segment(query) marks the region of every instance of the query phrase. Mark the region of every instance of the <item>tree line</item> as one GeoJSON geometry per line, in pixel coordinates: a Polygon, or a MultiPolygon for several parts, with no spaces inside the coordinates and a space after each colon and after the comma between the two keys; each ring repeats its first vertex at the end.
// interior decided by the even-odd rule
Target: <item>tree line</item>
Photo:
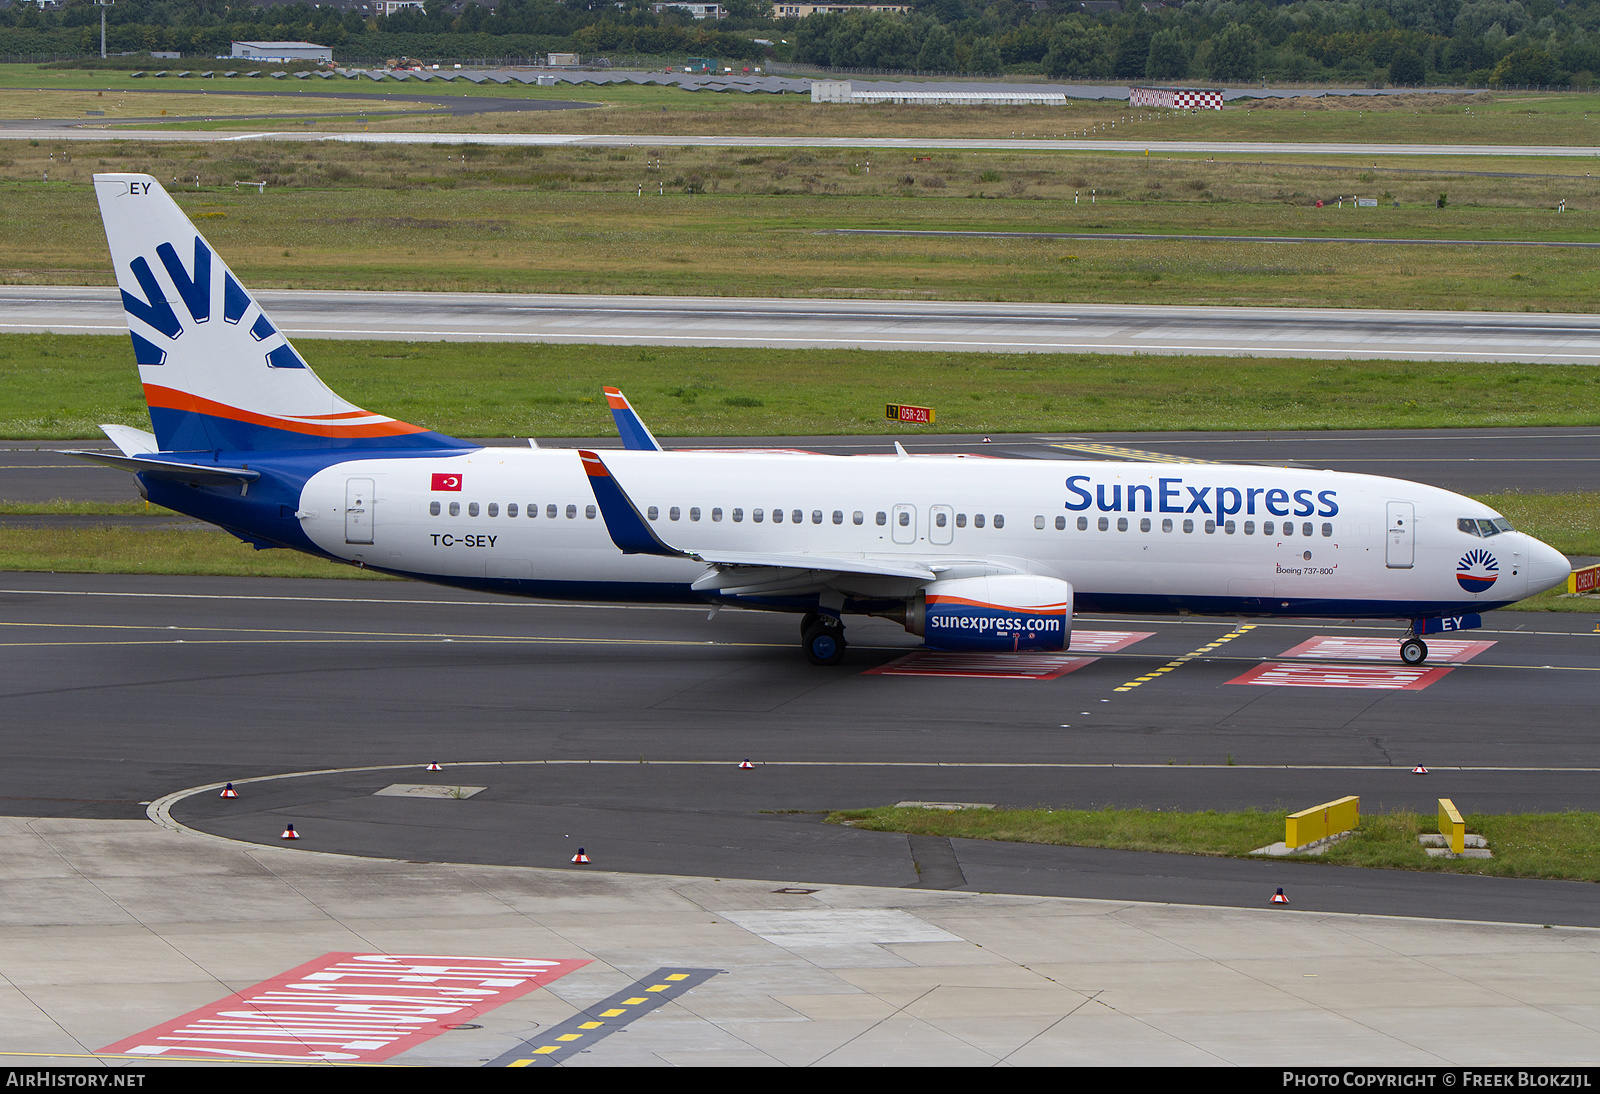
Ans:
{"type": "MultiPolygon", "coordinates": [[[[749,62],[768,57],[839,69],[988,74],[1039,74],[1062,79],[1194,81],[1381,81],[1397,85],[1457,83],[1521,86],[1590,86],[1600,71],[1600,0],[1202,0],[1158,6],[1130,0],[1118,10],[1088,12],[1075,0],[1055,0],[1041,10],[1025,0],[913,0],[906,14],[862,12],[773,21],[768,0],[721,0],[731,15],[720,21],[695,21],[682,9],[653,13],[645,0],[500,0],[493,10],[471,1],[457,14],[442,0],[380,18],[299,3],[258,6],[241,0],[119,0],[109,11],[109,48],[114,52],[166,50],[226,56],[233,40],[305,40],[331,46],[339,60],[406,54],[434,59],[533,56],[552,50],[671,58],[694,54],[749,62]]],[[[0,53],[98,53],[100,12],[90,0],[68,0],[63,9],[42,11],[32,0],[14,0],[0,15],[0,53]]]]}

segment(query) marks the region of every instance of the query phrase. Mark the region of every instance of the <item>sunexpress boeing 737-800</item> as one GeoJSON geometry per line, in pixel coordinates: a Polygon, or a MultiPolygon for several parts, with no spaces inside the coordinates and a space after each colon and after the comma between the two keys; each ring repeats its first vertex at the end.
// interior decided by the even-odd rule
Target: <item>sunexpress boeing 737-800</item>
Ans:
{"type": "Polygon", "coordinates": [[[1479,626],[1479,612],[1511,604],[1566,580],[1567,559],[1474,499],[1390,478],[1291,468],[983,459],[896,455],[836,457],[808,453],[665,452],[617,391],[607,390],[627,451],[612,452],[482,447],[356,407],[326,387],[160,185],[146,174],[102,174],[94,180],[154,432],[105,426],[123,454],[76,453],[132,472],[148,500],[217,525],[259,548],[288,548],[401,576],[508,595],[588,601],[729,605],[799,614],[804,652],[816,664],[836,664],[845,652],[844,615],[890,617],[937,649],[1005,652],[1067,649],[1074,611],[1394,619],[1410,623],[1398,653],[1409,664],[1426,659],[1425,633],[1479,626]]]}

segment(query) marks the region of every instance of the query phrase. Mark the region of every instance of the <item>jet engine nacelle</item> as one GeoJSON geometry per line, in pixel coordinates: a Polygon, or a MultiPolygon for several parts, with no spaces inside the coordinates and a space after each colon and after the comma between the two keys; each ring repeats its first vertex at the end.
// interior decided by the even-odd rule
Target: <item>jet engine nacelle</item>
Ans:
{"type": "Polygon", "coordinates": [[[935,581],[907,603],[905,630],[924,639],[926,646],[940,650],[1006,652],[1029,650],[1062,651],[1069,646],[1073,605],[1072,585],[1057,579],[1028,575],[1002,575],[935,581]]]}

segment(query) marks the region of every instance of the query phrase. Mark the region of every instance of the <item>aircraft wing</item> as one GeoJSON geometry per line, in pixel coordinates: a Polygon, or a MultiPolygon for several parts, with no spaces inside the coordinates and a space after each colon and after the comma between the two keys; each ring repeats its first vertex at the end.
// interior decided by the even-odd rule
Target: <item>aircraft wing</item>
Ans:
{"type": "Polygon", "coordinates": [[[984,560],[968,559],[931,560],[873,556],[868,554],[832,555],[803,553],[736,552],[678,547],[659,538],[595,451],[579,451],[587,477],[612,540],[623,553],[678,557],[706,564],[709,570],[691,586],[697,591],[716,591],[732,594],[788,595],[859,585],[862,579],[900,581],[917,586],[954,570],[966,574],[1020,572],[1013,567],[984,560]]]}

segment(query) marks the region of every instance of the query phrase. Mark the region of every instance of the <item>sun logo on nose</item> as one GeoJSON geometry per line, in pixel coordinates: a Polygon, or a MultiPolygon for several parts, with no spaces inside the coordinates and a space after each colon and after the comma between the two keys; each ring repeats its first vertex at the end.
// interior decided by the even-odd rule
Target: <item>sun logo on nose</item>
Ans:
{"type": "Polygon", "coordinates": [[[1498,563],[1492,553],[1482,548],[1469,551],[1458,561],[1456,577],[1459,585],[1467,592],[1476,594],[1489,589],[1496,581],[1498,574],[1498,563]]]}

